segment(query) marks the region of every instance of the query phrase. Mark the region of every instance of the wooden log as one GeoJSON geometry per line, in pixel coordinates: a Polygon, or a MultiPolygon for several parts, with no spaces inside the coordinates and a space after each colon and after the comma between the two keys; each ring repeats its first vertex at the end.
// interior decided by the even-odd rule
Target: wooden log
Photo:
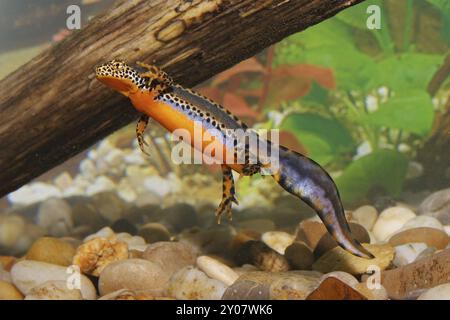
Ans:
{"type": "Polygon", "coordinates": [[[101,85],[94,79],[94,69],[96,65],[114,58],[121,58],[131,63],[138,60],[156,64],[163,68],[178,82],[187,86],[193,86],[230,67],[289,35],[313,25],[362,0],[189,0],[136,0],[132,1],[120,1],[106,13],[95,18],[85,27],[43,53],[0,82],[0,196],[12,191],[91,145],[134,119],[137,115],[127,99],[101,85]]]}

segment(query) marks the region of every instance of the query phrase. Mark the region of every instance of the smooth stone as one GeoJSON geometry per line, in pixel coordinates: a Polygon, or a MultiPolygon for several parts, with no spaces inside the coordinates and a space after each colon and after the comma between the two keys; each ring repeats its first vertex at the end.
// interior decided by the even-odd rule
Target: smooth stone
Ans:
{"type": "Polygon", "coordinates": [[[79,266],[79,267],[83,273],[95,276],[99,276],[106,267],[113,262],[123,260],[128,258],[128,245],[124,242],[115,239],[95,238],[84,243],[77,248],[75,256],[73,258],[73,264],[79,266]]]}
{"type": "Polygon", "coordinates": [[[258,300],[281,299],[303,299],[318,285],[321,274],[316,272],[308,271],[271,272],[255,271],[248,271],[241,275],[224,293],[222,300],[258,300]]]}
{"type": "Polygon", "coordinates": [[[409,209],[402,207],[396,206],[398,207],[391,207],[382,211],[373,227],[372,231],[374,235],[378,241],[383,241],[387,240],[390,236],[400,229],[410,220],[416,217],[415,213],[409,209]]]}
{"type": "Polygon", "coordinates": [[[381,274],[381,283],[386,289],[390,298],[393,299],[404,299],[410,297],[418,297],[417,293],[421,294],[424,289],[428,289],[448,282],[450,278],[450,249],[447,249],[433,255],[409,264],[405,266],[390,270],[383,271],[381,274]]]}
{"type": "Polygon", "coordinates": [[[126,219],[124,218],[122,218],[117,220],[110,226],[112,230],[116,233],[120,233],[124,232],[132,235],[136,235],[138,230],[136,226],[126,219]]]}
{"type": "Polygon", "coordinates": [[[14,264],[15,263],[17,262],[17,258],[13,256],[0,256],[0,271],[2,268],[7,271],[11,271],[10,270],[14,264]]]}
{"type": "Polygon", "coordinates": [[[294,240],[294,236],[286,232],[278,231],[269,231],[262,234],[261,239],[262,241],[274,250],[281,254],[284,254],[287,247],[292,244],[294,240]]]}
{"type": "Polygon", "coordinates": [[[446,284],[439,285],[428,290],[420,295],[417,300],[450,300],[450,283],[446,283],[446,284]]]}
{"type": "Polygon", "coordinates": [[[167,291],[169,295],[179,300],[217,300],[221,298],[227,287],[223,282],[210,278],[203,272],[191,266],[188,266],[175,273],[170,279],[167,291]]]}
{"type": "Polygon", "coordinates": [[[447,234],[448,235],[450,236],[450,225],[445,225],[447,226],[443,226],[444,230],[447,234]]]}
{"type": "Polygon", "coordinates": [[[0,216],[0,247],[9,249],[16,245],[20,238],[24,235],[25,231],[25,224],[26,226],[25,220],[21,217],[12,213],[11,215],[6,215],[0,216]]]}
{"type": "Polygon", "coordinates": [[[420,205],[418,209],[419,214],[433,217],[439,220],[442,224],[446,225],[450,224],[450,187],[433,193],[426,198],[420,205]]]}
{"type": "Polygon", "coordinates": [[[154,262],[160,266],[169,277],[179,270],[187,266],[191,266],[195,265],[197,256],[196,251],[190,246],[184,243],[178,242],[157,242],[149,245],[146,249],[143,254],[143,259],[154,262]]]}
{"type": "Polygon", "coordinates": [[[326,278],[333,277],[338,279],[343,282],[349,286],[354,288],[359,282],[354,276],[348,273],[340,271],[333,271],[329,273],[323,275],[320,280],[321,282],[325,280],[326,278]]]}
{"type": "Polygon", "coordinates": [[[414,218],[405,223],[403,227],[399,230],[405,230],[422,227],[433,228],[440,230],[443,230],[443,225],[436,218],[428,216],[417,216],[414,218]]]}
{"type": "Polygon", "coordinates": [[[75,288],[71,289],[68,288],[66,281],[48,281],[31,289],[27,295],[25,296],[25,300],[82,300],[82,295],[80,290],[75,288]]]}
{"type": "Polygon", "coordinates": [[[432,246],[438,249],[443,249],[450,243],[450,238],[444,231],[433,228],[425,227],[420,227],[418,228],[410,229],[398,232],[389,238],[389,244],[393,246],[397,246],[409,243],[416,242],[426,243],[430,247],[432,246]]]}
{"type": "Polygon", "coordinates": [[[235,260],[238,265],[250,264],[257,266],[260,270],[274,272],[285,271],[289,270],[290,266],[286,258],[268,246],[264,242],[251,240],[243,244],[238,250],[235,255],[235,260]]]}
{"type": "Polygon", "coordinates": [[[72,215],[75,226],[81,226],[88,225],[94,229],[98,229],[108,223],[99,213],[92,202],[84,200],[83,201],[77,202],[73,205],[72,210],[72,215]]]}
{"type": "Polygon", "coordinates": [[[170,233],[166,227],[163,224],[159,223],[147,223],[140,228],[138,232],[138,235],[144,238],[147,244],[148,243],[153,243],[161,241],[169,241],[171,237],[170,233]]]}
{"type": "Polygon", "coordinates": [[[114,192],[110,191],[102,192],[92,195],[92,202],[94,206],[98,212],[106,221],[111,222],[115,221],[121,218],[125,210],[125,204],[118,195],[114,192]]]}
{"type": "Polygon", "coordinates": [[[119,241],[125,242],[128,246],[130,248],[138,248],[142,246],[146,246],[147,245],[145,239],[139,236],[134,236],[128,233],[124,232],[116,234],[116,239],[119,241]]]}
{"type": "Polygon", "coordinates": [[[194,229],[187,229],[177,236],[179,241],[185,243],[195,248],[199,252],[204,255],[209,254],[223,254],[228,252],[231,247],[232,240],[233,240],[236,233],[233,227],[224,225],[216,225],[212,227],[207,229],[192,228],[194,229]]]}
{"type": "Polygon", "coordinates": [[[417,261],[424,258],[427,258],[432,255],[436,253],[436,251],[437,251],[435,247],[427,247],[426,249],[421,252],[420,253],[416,258],[415,261],[417,261]]]}
{"type": "Polygon", "coordinates": [[[163,218],[161,222],[165,225],[171,227],[175,232],[179,232],[185,229],[190,228],[197,225],[197,215],[196,211],[194,207],[188,204],[184,203],[180,203],[169,207],[162,210],[161,214],[163,218]]]}
{"type": "Polygon", "coordinates": [[[248,220],[240,221],[238,224],[239,229],[244,230],[251,230],[259,233],[263,233],[271,231],[276,229],[276,227],[273,221],[268,219],[250,219],[248,220]]]}
{"type": "Polygon", "coordinates": [[[238,232],[237,232],[231,244],[231,250],[234,254],[238,251],[240,247],[248,241],[253,240],[260,240],[261,236],[261,234],[257,232],[249,230],[242,230],[238,232]]]}
{"type": "Polygon", "coordinates": [[[404,266],[415,261],[419,254],[427,248],[427,245],[424,243],[410,243],[401,245],[395,247],[395,257],[393,261],[394,265],[398,267],[404,266]]]}
{"type": "Polygon", "coordinates": [[[95,233],[88,236],[84,239],[83,238],[83,242],[86,242],[96,238],[100,238],[111,239],[115,238],[116,236],[113,230],[109,227],[104,227],[95,233]]]}
{"type": "Polygon", "coordinates": [[[366,283],[358,283],[354,288],[368,299],[371,300],[386,300],[388,299],[388,295],[386,289],[380,284],[378,288],[376,288],[372,289],[368,288],[366,283]]]}
{"type": "Polygon", "coordinates": [[[10,283],[12,282],[11,276],[9,272],[3,269],[3,267],[0,263],[0,281],[2,281],[10,283]]]}
{"type": "Polygon", "coordinates": [[[107,294],[99,298],[98,300],[173,300],[173,298],[169,297],[159,296],[155,295],[150,292],[146,292],[138,291],[138,292],[126,289],[121,289],[107,294]]]}
{"type": "Polygon", "coordinates": [[[31,260],[40,261],[63,266],[68,266],[72,264],[72,260],[75,254],[76,250],[74,246],[65,241],[55,238],[47,237],[43,237],[36,240],[32,245],[28,251],[26,255],[26,259],[31,260]]]}
{"type": "Polygon", "coordinates": [[[207,256],[201,256],[197,258],[196,264],[198,268],[211,278],[218,280],[222,282],[228,286],[232,285],[237,279],[239,277],[237,273],[232,269],[226,265],[215,259],[207,256]]]}
{"type": "Polygon", "coordinates": [[[296,240],[302,242],[303,242],[307,245],[313,250],[316,248],[317,244],[320,240],[327,232],[327,231],[323,223],[319,221],[307,220],[303,220],[298,226],[296,232],[296,240]]]}
{"type": "Polygon", "coordinates": [[[373,227],[378,217],[378,212],[376,208],[372,206],[368,205],[365,205],[358,208],[354,211],[352,213],[352,219],[356,222],[361,225],[368,231],[372,230],[373,227]]]}
{"type": "Polygon", "coordinates": [[[310,248],[305,244],[301,242],[296,241],[286,248],[284,255],[288,262],[291,268],[295,270],[310,270],[312,265],[314,262],[314,256],[310,248]]]}
{"type": "MultiPolygon", "coordinates": [[[[315,257],[318,258],[333,248],[338,246],[338,244],[331,235],[327,231],[322,237],[317,244],[313,252],[315,257]]],[[[350,230],[353,237],[361,243],[370,243],[370,236],[367,230],[362,226],[356,223],[349,223],[350,230]]]]}
{"type": "Polygon", "coordinates": [[[360,293],[355,289],[344,282],[335,277],[326,277],[320,284],[317,288],[306,297],[306,300],[367,300],[367,298],[360,293]]]}
{"type": "Polygon", "coordinates": [[[65,236],[69,234],[74,225],[72,214],[72,210],[68,203],[64,200],[59,198],[50,198],[41,203],[38,209],[37,218],[37,225],[47,229],[50,235],[56,237],[60,237],[65,236]]]}
{"type": "Polygon", "coordinates": [[[394,258],[394,254],[395,250],[389,245],[379,245],[363,244],[364,247],[376,257],[373,259],[368,259],[357,257],[346,251],[340,247],[336,247],[321,256],[313,265],[312,269],[324,273],[328,273],[334,271],[343,271],[355,275],[363,274],[371,270],[371,266],[376,265],[381,270],[386,269],[390,264],[394,258]]]}
{"type": "Polygon", "coordinates": [[[0,300],[23,300],[23,296],[21,292],[12,284],[8,282],[0,280],[0,300]]]}
{"type": "Polygon", "coordinates": [[[99,291],[102,296],[121,289],[128,289],[138,291],[143,291],[162,292],[167,286],[169,278],[169,274],[161,268],[159,264],[143,259],[128,259],[114,262],[105,267],[101,273],[99,279],[99,291]]]}
{"type": "MultiPolygon", "coordinates": [[[[14,284],[23,294],[27,295],[31,289],[51,280],[61,280],[70,283],[74,278],[75,274],[68,272],[69,269],[65,267],[38,261],[26,260],[18,262],[12,267],[11,272],[12,279],[14,284]]],[[[80,288],[83,299],[92,300],[96,298],[96,291],[91,281],[84,275],[80,274],[80,288]]]]}

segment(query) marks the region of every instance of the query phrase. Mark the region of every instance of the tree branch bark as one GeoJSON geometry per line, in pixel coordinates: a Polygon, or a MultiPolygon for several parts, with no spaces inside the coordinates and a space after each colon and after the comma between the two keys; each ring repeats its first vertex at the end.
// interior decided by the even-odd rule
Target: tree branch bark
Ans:
{"type": "Polygon", "coordinates": [[[127,99],[104,87],[94,79],[94,66],[114,58],[122,58],[132,63],[138,60],[156,64],[163,68],[178,82],[187,86],[193,86],[230,67],[289,35],[313,25],[362,0],[190,0],[138,0],[134,1],[120,1],[106,13],[94,19],[84,28],[43,53],[0,82],[0,196],[13,190],[81,151],[134,119],[137,115],[127,99]]]}

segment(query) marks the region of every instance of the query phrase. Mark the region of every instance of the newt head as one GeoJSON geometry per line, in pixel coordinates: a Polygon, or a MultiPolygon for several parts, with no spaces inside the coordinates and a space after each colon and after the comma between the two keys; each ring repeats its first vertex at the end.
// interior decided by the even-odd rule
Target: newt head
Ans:
{"type": "Polygon", "coordinates": [[[99,81],[123,94],[123,95],[128,96],[138,91],[139,87],[142,87],[145,83],[144,79],[140,76],[138,72],[129,66],[125,62],[118,60],[113,60],[97,67],[96,68],[96,77],[99,81]]]}

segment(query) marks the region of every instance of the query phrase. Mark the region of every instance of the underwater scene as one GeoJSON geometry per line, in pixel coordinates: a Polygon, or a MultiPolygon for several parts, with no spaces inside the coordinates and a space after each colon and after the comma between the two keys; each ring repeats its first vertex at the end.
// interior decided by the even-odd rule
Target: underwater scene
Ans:
{"type": "Polygon", "coordinates": [[[0,0],[0,300],[450,300],[450,1],[441,0],[232,1],[212,0],[19,0],[0,0]]]}

